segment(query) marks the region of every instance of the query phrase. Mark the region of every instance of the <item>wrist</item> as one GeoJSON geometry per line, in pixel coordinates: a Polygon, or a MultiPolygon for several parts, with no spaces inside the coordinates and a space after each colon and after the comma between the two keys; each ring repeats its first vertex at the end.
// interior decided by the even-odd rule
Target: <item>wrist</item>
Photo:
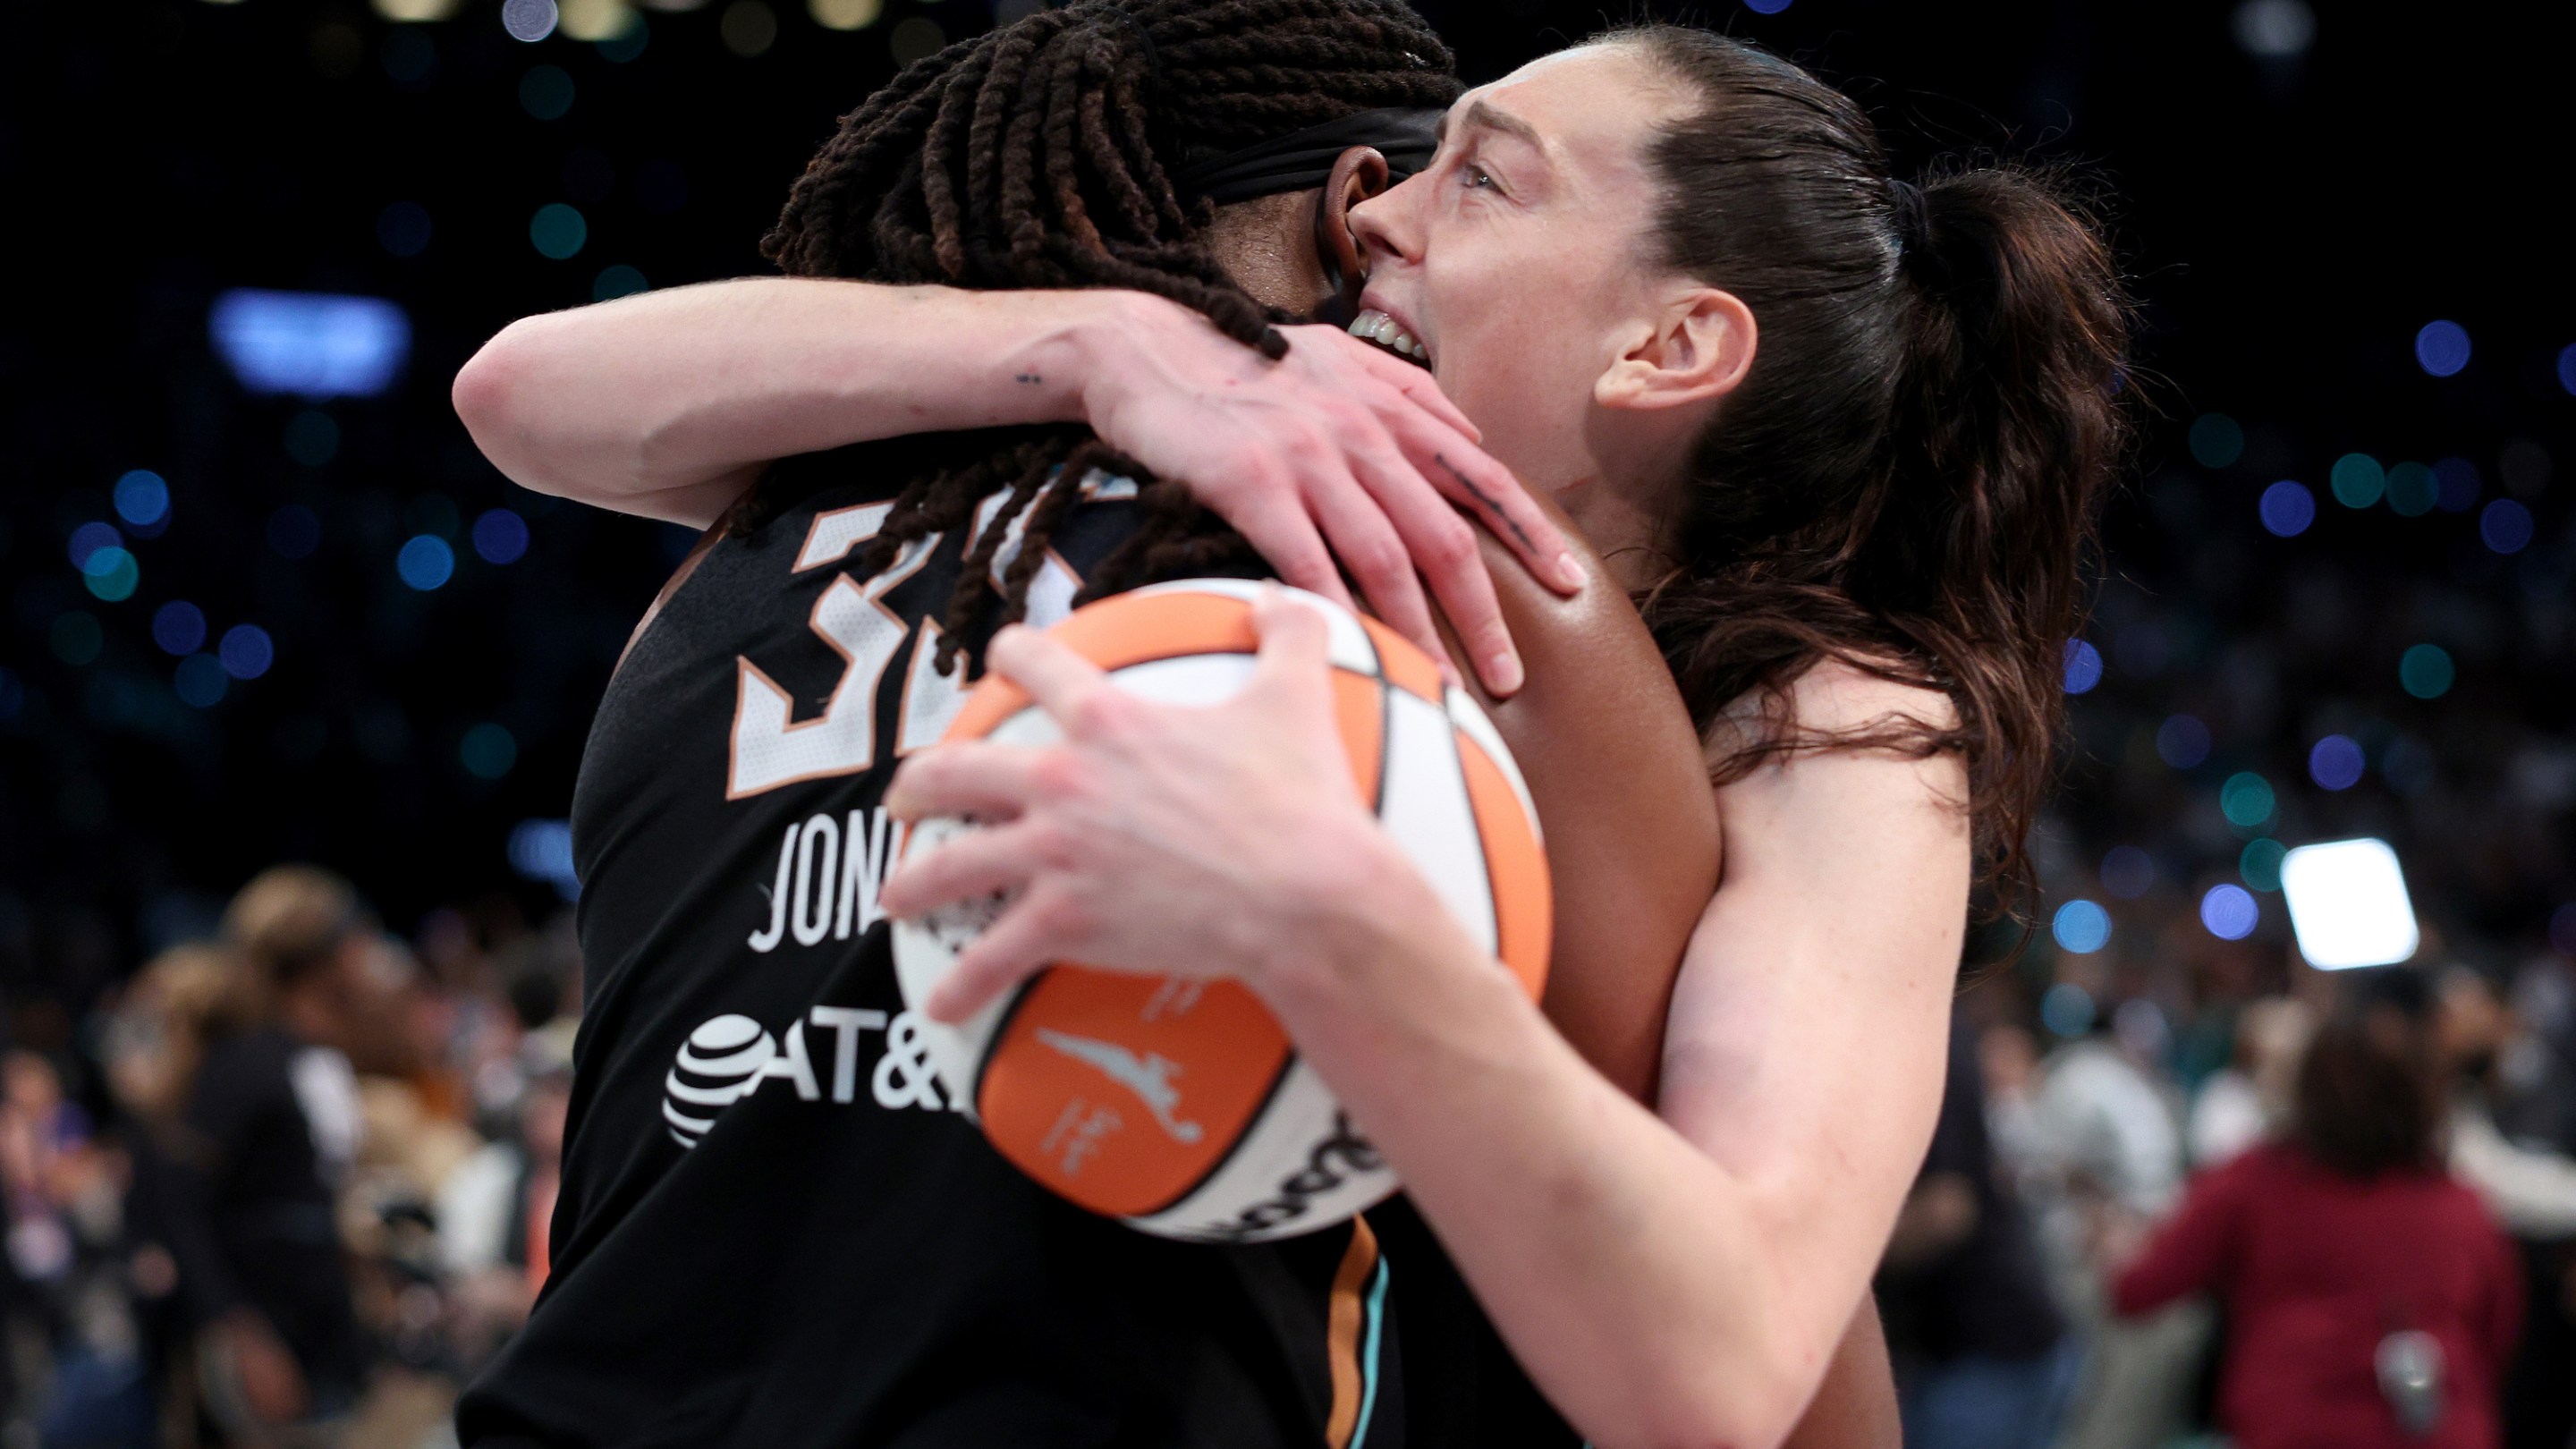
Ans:
{"type": "Polygon", "coordinates": [[[1474,954],[1438,896],[1393,839],[1372,824],[1307,855],[1316,867],[1298,891],[1300,929],[1276,933],[1252,984],[1284,1017],[1324,1009],[1417,971],[1453,950],[1474,954]]]}

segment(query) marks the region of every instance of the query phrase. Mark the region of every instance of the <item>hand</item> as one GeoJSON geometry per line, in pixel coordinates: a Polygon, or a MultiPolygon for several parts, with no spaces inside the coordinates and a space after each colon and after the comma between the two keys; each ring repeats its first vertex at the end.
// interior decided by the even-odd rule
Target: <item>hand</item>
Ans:
{"type": "Polygon", "coordinates": [[[1061,744],[1034,748],[979,741],[942,745],[909,758],[890,785],[885,806],[903,820],[971,814],[989,824],[903,864],[882,888],[881,905],[906,920],[954,903],[1008,893],[1011,903],[960,957],[925,1007],[935,1019],[959,1021],[1023,978],[1061,959],[1105,969],[1188,977],[1235,976],[1256,988],[1299,954],[1325,949],[1334,922],[1366,908],[1368,889],[1414,879],[1359,797],[1333,718],[1324,618],[1274,587],[1253,611],[1261,648],[1253,678],[1233,700],[1207,709],[1156,704],[1120,689],[1098,667],[1055,640],[1016,626],[997,635],[987,654],[990,669],[1024,688],[1064,731],[1061,744]]]}
{"type": "Polygon", "coordinates": [[[303,1418],[308,1406],[305,1381],[294,1357],[264,1318],[249,1310],[240,1310],[224,1318],[217,1326],[224,1355],[229,1359],[245,1404],[264,1424],[275,1425],[291,1424],[303,1418]]]}
{"type": "Polygon", "coordinates": [[[1439,660],[1447,657],[1421,587],[1426,578],[1491,694],[1516,692],[1524,677],[1464,509],[1515,551],[1539,581],[1566,594],[1582,587],[1583,570],[1514,476],[1477,446],[1481,435],[1424,371],[1328,325],[1291,327],[1288,356],[1274,363],[1230,340],[1194,314],[1158,299],[1140,299],[1093,333],[1083,389],[1084,414],[1098,435],[1160,476],[1184,481],[1196,498],[1242,533],[1287,582],[1349,606],[1336,556],[1383,620],[1439,660]]]}

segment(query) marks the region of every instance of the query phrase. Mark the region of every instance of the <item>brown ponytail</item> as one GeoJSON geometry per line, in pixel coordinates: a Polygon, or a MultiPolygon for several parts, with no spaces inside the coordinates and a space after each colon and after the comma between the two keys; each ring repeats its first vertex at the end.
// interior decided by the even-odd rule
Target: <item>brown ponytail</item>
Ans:
{"type": "Polygon", "coordinates": [[[1862,747],[1963,755],[1984,871],[2019,886],[2028,880],[2022,845],[2047,783],[2063,715],[2062,660],[2082,607],[2081,567],[2127,432],[2119,391],[2129,312],[2111,256],[2092,226],[2047,174],[2007,166],[1951,170],[1917,188],[1893,177],[1873,126],[1852,101],[1803,71],[1742,41],[1664,25],[1619,33],[1701,102],[1652,144],[1665,197],[1657,223],[1667,265],[1735,292],[1754,310],[1762,338],[1753,368],[1698,445],[1666,546],[1671,568],[1640,603],[1703,730],[1740,698],[1760,701],[1763,719],[1718,766],[1721,783],[1793,750],[1862,747]],[[1827,658],[1948,696],[1955,720],[1892,718],[1855,734],[1822,735],[1796,726],[1787,691],[1806,670],[1827,658]]]}

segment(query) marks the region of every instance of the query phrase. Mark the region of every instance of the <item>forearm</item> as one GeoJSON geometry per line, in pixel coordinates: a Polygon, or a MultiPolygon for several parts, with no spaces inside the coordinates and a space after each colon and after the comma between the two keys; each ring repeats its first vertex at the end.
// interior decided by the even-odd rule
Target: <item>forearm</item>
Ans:
{"type": "Polygon", "coordinates": [[[712,522],[769,460],[879,438],[926,432],[1079,419],[1084,415],[1075,355],[1081,334],[1142,299],[1106,292],[983,293],[805,278],[753,278],[680,288],[520,320],[496,335],[458,374],[454,403],[479,447],[513,481],[538,491],[695,526],[712,522]]]}
{"type": "Polygon", "coordinates": [[[1517,1356],[1567,1417],[1602,1449],[1678,1445],[1754,1448],[1776,1443],[1791,1429],[1849,1318],[1858,1293],[1814,1293],[1807,1254],[1786,1251],[1757,1192],[1584,1065],[1499,969],[1448,927],[1436,910],[1408,912],[1375,942],[1333,952],[1341,965],[1279,974],[1265,992],[1304,1053],[1393,1163],[1517,1356]]]}

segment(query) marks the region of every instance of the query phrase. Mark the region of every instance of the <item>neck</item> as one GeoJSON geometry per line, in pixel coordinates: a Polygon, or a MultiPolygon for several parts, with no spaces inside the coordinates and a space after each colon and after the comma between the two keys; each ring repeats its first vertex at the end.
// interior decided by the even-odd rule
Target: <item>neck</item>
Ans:
{"type": "Polygon", "coordinates": [[[1595,408],[1583,434],[1583,448],[1547,489],[1603,560],[1606,568],[1623,589],[1632,594],[1654,585],[1672,565],[1665,542],[1673,500],[1695,433],[1673,425],[1667,414],[1621,413],[1595,408]]]}

